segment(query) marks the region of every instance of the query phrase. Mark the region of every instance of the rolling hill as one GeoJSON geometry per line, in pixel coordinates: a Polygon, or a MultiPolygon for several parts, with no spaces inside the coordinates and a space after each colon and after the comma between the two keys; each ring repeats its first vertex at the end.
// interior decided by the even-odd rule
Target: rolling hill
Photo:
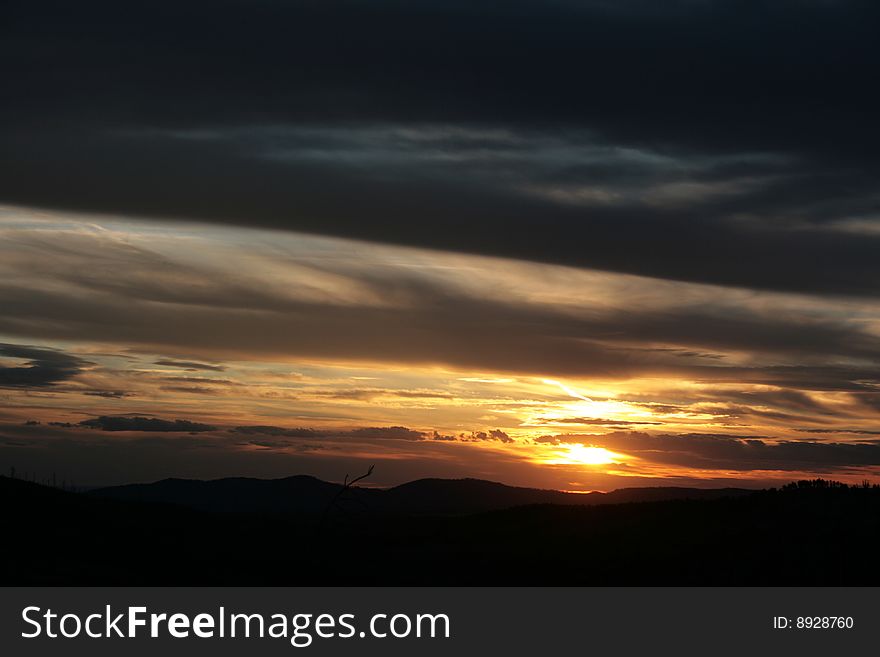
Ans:
{"type": "Polygon", "coordinates": [[[541,585],[636,586],[659,585],[877,585],[876,547],[880,540],[880,488],[804,485],[732,495],[722,491],[699,493],[702,499],[681,499],[681,491],[634,489],[593,497],[599,504],[548,503],[553,499],[572,500],[566,494],[505,487],[491,482],[423,480],[385,491],[371,491],[364,496],[386,505],[381,513],[364,508],[350,513],[316,514],[316,503],[275,506],[283,512],[245,512],[266,492],[311,490],[331,497],[340,487],[310,478],[200,482],[165,481],[143,487],[123,487],[85,495],[0,476],[0,502],[4,523],[4,559],[0,560],[0,585],[237,585],[541,585]],[[185,494],[191,500],[236,511],[199,510],[179,503],[185,494]],[[452,514],[465,508],[490,507],[526,501],[533,503],[487,511],[452,514]],[[672,500],[632,501],[662,495],[680,496],[672,500]],[[230,501],[245,489],[252,493],[234,503],[230,501]]]}
{"type": "MultiPolygon", "coordinates": [[[[387,489],[353,487],[341,501],[355,508],[384,514],[433,515],[458,515],[490,511],[535,504],[588,505],[687,499],[705,500],[747,495],[754,491],[733,488],[717,489],[704,489],[664,487],[619,489],[608,493],[594,492],[585,494],[508,486],[500,483],[474,479],[421,479],[387,489]]],[[[89,495],[106,499],[173,504],[203,511],[251,513],[323,513],[342,487],[310,476],[300,475],[277,479],[229,478],[205,481],[200,480],[168,479],[148,484],[136,484],[103,488],[91,491],[89,495]]]]}

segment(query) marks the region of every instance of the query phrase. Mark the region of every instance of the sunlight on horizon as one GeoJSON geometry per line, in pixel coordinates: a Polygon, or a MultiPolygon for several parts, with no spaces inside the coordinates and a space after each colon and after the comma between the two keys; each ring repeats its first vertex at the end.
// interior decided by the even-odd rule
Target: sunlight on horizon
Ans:
{"type": "Polygon", "coordinates": [[[577,443],[561,446],[555,451],[555,455],[549,459],[542,460],[543,463],[554,465],[602,465],[617,464],[627,457],[623,455],[604,448],[577,443]]]}

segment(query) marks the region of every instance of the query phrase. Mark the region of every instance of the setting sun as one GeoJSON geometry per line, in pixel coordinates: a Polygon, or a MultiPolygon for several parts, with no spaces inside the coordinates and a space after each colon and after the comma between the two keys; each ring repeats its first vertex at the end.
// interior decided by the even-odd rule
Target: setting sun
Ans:
{"type": "Polygon", "coordinates": [[[554,464],[604,465],[621,462],[624,456],[601,447],[588,446],[578,443],[561,446],[553,458],[544,462],[554,464]]]}

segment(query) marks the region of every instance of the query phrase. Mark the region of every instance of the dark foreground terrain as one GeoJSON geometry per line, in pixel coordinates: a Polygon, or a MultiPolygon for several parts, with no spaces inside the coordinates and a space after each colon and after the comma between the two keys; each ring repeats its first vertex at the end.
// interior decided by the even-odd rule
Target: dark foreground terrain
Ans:
{"type": "Polygon", "coordinates": [[[812,483],[782,490],[701,492],[637,489],[590,497],[503,487],[487,482],[412,482],[407,496],[386,491],[350,491],[334,501],[340,486],[297,477],[264,485],[251,479],[216,482],[162,482],[145,487],[126,487],[76,494],[0,476],[4,553],[0,566],[1,584],[158,585],[343,585],[347,584],[604,585],[880,585],[877,547],[880,542],[880,488],[844,488],[812,483]],[[286,490],[291,495],[313,495],[309,500],[266,502],[286,490]],[[488,510],[514,501],[513,508],[488,510]],[[207,496],[205,483],[219,489],[207,496]]]}
{"type": "Polygon", "coordinates": [[[495,482],[473,479],[421,479],[388,489],[353,487],[346,495],[338,497],[341,485],[302,475],[276,479],[230,478],[205,481],[201,480],[167,479],[155,483],[118,486],[91,490],[88,495],[124,501],[173,503],[197,510],[219,512],[322,514],[329,509],[385,515],[462,515],[536,504],[587,505],[684,499],[714,499],[752,494],[752,490],[732,488],[708,489],[664,487],[619,489],[608,493],[594,492],[584,494],[509,486],[495,482]]]}

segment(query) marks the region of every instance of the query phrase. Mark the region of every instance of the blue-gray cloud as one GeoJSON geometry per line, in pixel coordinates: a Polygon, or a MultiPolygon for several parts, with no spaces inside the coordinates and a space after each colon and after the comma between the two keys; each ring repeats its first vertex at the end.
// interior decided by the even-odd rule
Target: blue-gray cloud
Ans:
{"type": "Polygon", "coordinates": [[[880,172],[880,136],[873,123],[880,106],[880,91],[870,82],[880,61],[880,45],[874,34],[880,6],[868,1],[644,2],[363,2],[154,2],[133,11],[105,0],[10,4],[0,40],[0,68],[6,91],[0,113],[0,200],[19,204],[267,226],[735,286],[826,294],[876,296],[880,281],[877,177],[880,172]]]}
{"type": "Polygon", "coordinates": [[[0,366],[0,387],[21,388],[44,388],[67,380],[79,374],[87,363],[81,358],[53,349],[21,345],[0,343],[0,357],[24,361],[21,365],[12,365],[0,366]]]}

